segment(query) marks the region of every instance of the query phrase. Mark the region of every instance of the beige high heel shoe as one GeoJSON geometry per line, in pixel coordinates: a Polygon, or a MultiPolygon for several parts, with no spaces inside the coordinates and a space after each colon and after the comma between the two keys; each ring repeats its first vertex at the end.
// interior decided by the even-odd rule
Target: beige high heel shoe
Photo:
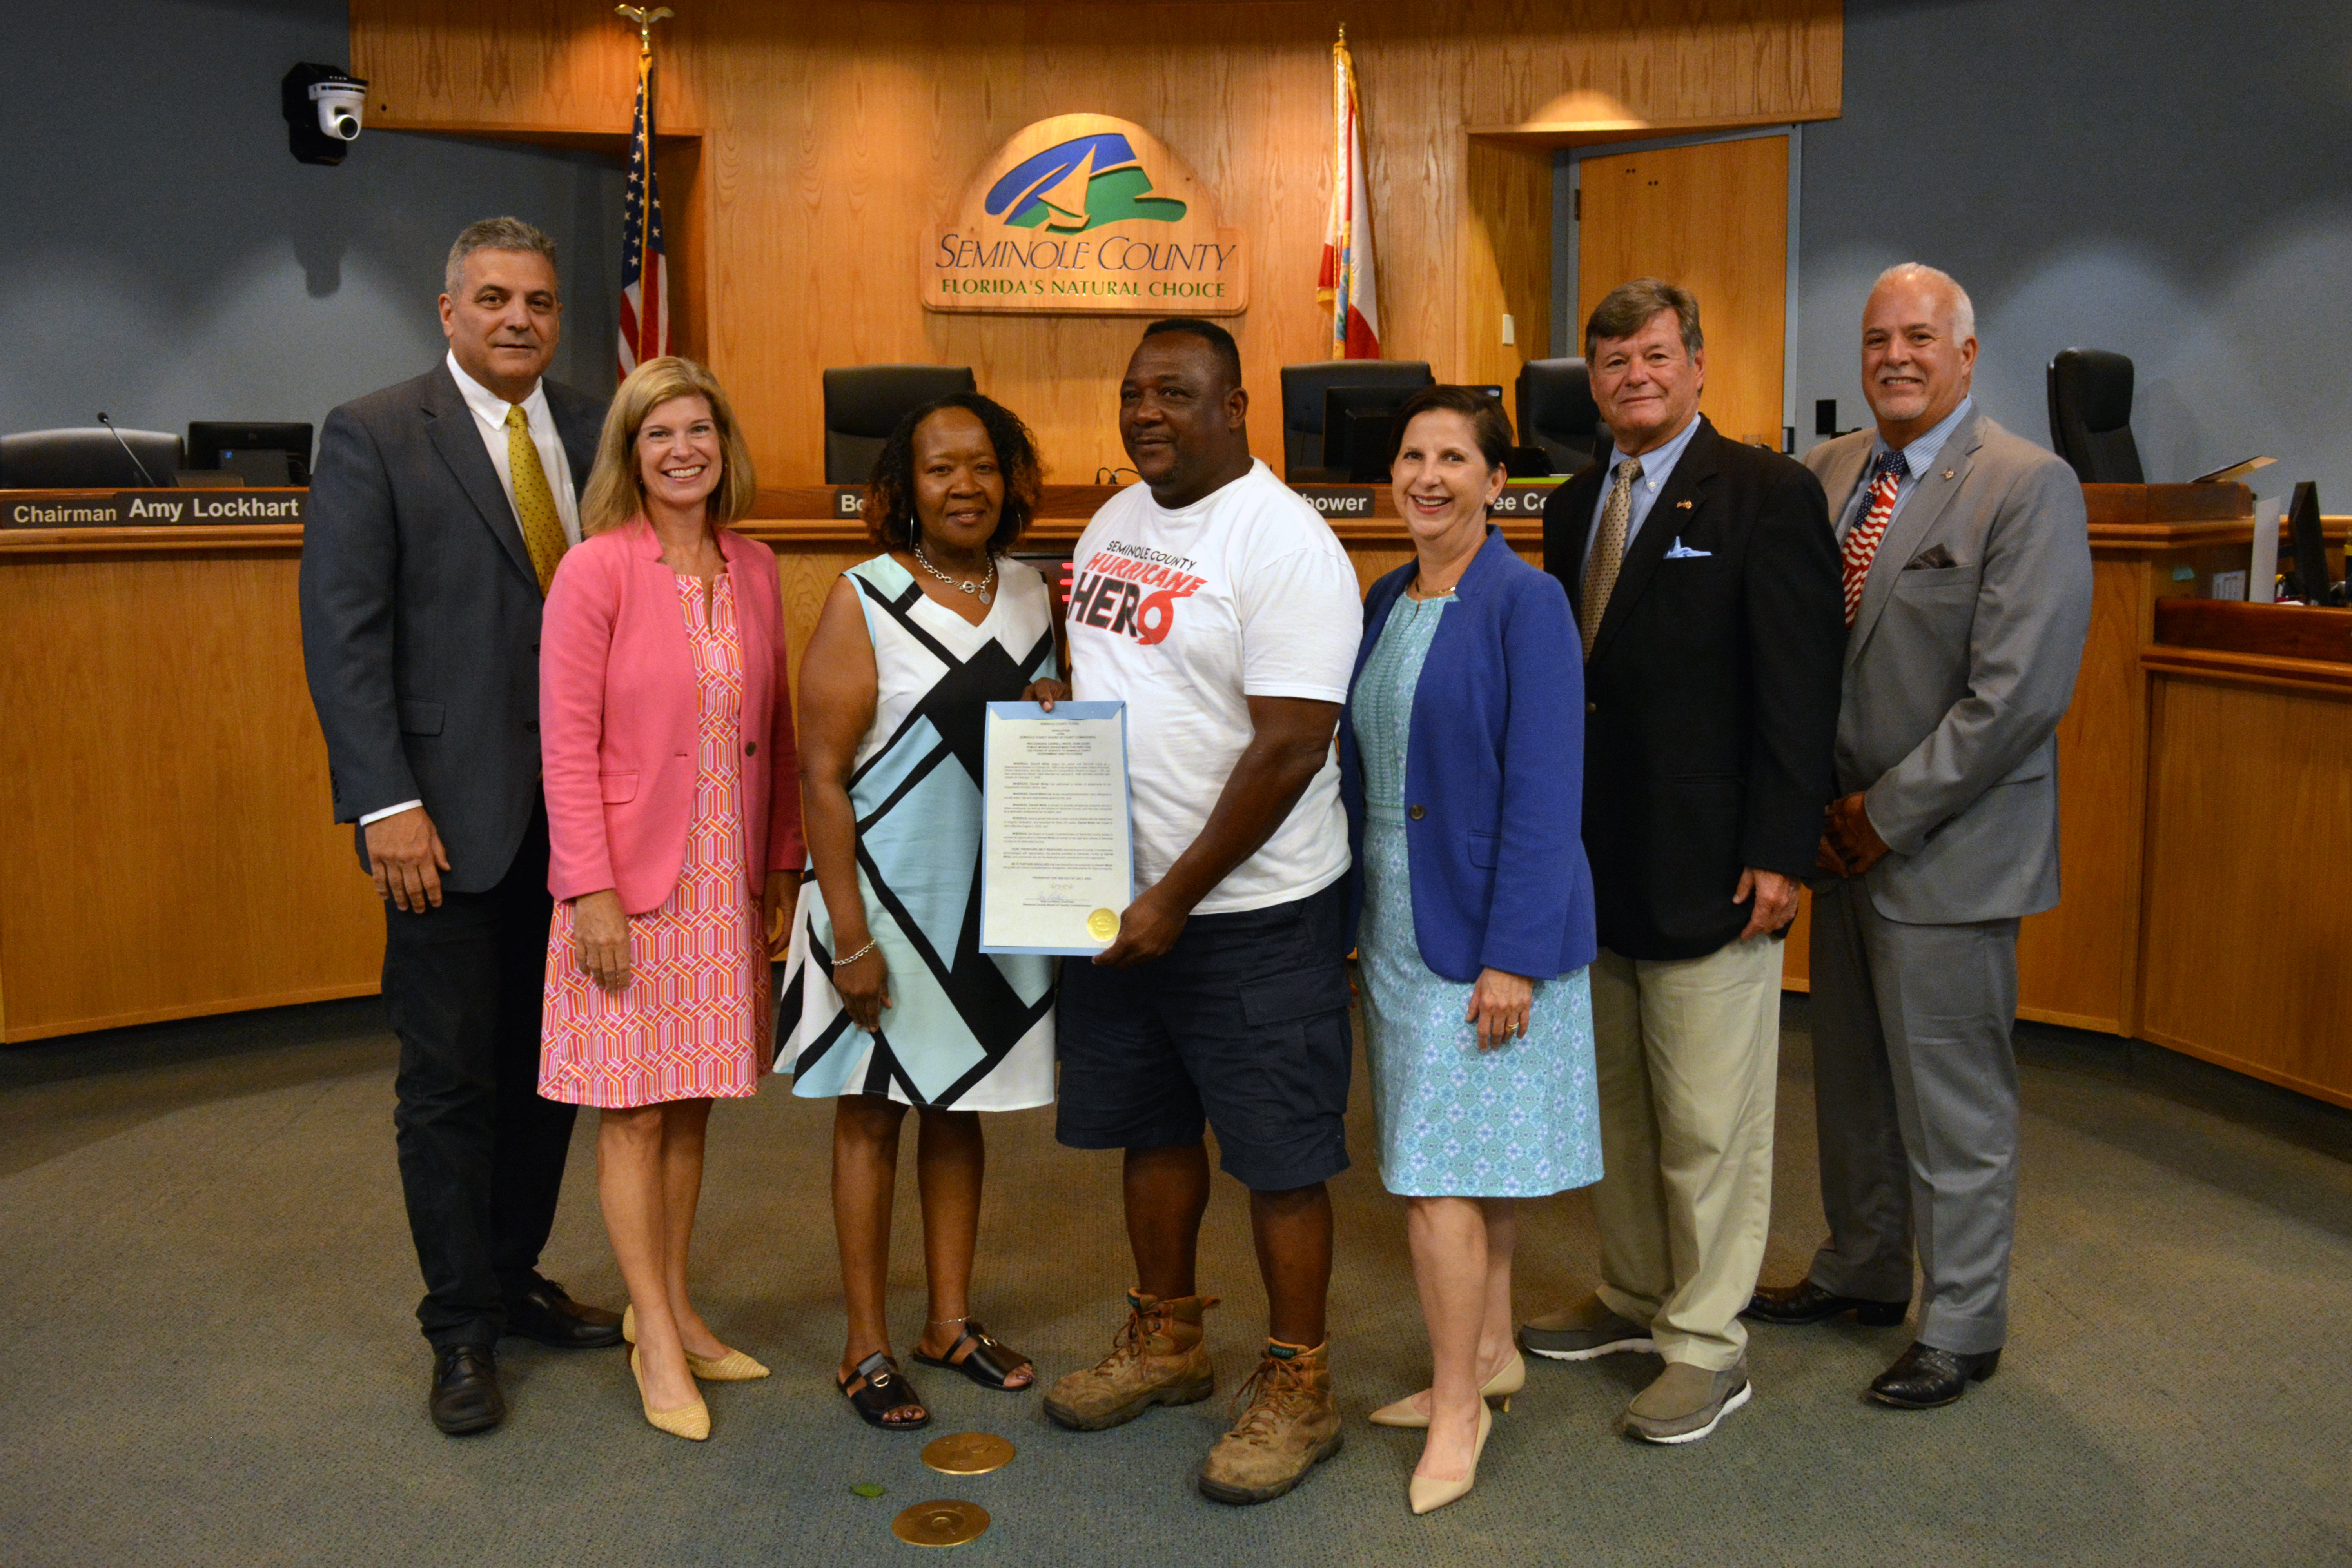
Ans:
{"type": "Polygon", "coordinates": [[[1409,1485],[1409,1500],[1412,1511],[1415,1516],[1425,1514],[1453,1502],[1466,1495],[1475,1485],[1477,1466],[1493,1428],[1493,1412],[1483,1401],[1479,1406],[1477,1432],[1472,1461],[1466,1473],[1457,1479],[1445,1480],[1412,1476],[1409,1485]]]}
{"type": "MultiPolygon", "coordinates": [[[[771,1369],[744,1352],[730,1348],[725,1356],[714,1359],[702,1357],[690,1351],[684,1352],[691,1373],[698,1380],[728,1382],[758,1380],[772,1376],[771,1369]]],[[[625,1305],[622,1331],[625,1341],[634,1345],[635,1342],[633,1305],[625,1305]]]]}
{"type": "MultiPolygon", "coordinates": [[[[1514,1347],[1511,1356],[1480,1389],[1481,1398],[1508,1413],[1511,1397],[1524,1388],[1528,1370],[1522,1354],[1514,1347]]],[[[1413,1403],[1426,1394],[1425,1390],[1374,1411],[1368,1418],[1371,1424],[1402,1428],[1424,1429],[1430,1425],[1427,1414],[1413,1403]]]]}
{"type": "Polygon", "coordinates": [[[688,1405],[656,1412],[646,1400],[638,1352],[634,1346],[629,1352],[629,1367],[636,1383],[645,1416],[649,1424],[668,1434],[695,1441],[705,1441],[709,1435],[710,1424],[707,1403],[698,1396],[688,1405]]]}

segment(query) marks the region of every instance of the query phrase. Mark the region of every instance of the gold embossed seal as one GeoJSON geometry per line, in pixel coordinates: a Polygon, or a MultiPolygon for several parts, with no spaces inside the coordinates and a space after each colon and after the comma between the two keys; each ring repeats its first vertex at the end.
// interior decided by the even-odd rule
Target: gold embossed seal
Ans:
{"type": "Polygon", "coordinates": [[[1087,929],[1090,937],[1108,943],[1117,936],[1120,924],[1118,915],[1107,908],[1098,908],[1087,916],[1087,929]]]}
{"type": "Polygon", "coordinates": [[[956,1546],[975,1540],[988,1529],[992,1520],[986,1510],[969,1501],[941,1500],[917,1504],[903,1510],[894,1519],[892,1532],[903,1542],[921,1546],[956,1546]]]}
{"type": "Polygon", "coordinates": [[[999,1436],[980,1432],[966,1432],[936,1438],[922,1450],[921,1457],[928,1468],[950,1475],[974,1475],[989,1473],[1005,1467],[1016,1456],[1015,1445],[999,1436]]]}

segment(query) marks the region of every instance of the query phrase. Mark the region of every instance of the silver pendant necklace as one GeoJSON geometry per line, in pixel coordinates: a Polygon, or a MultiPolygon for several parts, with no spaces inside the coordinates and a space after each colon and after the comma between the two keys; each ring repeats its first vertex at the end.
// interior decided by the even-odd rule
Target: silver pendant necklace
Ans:
{"type": "Polygon", "coordinates": [[[920,565],[935,578],[964,593],[974,595],[984,605],[992,602],[996,574],[996,567],[992,555],[989,558],[987,569],[982,579],[977,582],[958,579],[940,570],[928,557],[919,544],[912,547],[910,552],[920,565]]]}

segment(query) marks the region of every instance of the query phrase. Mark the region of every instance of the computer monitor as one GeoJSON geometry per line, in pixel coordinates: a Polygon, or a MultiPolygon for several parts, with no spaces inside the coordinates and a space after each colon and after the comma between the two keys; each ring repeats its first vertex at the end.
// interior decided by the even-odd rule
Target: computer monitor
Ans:
{"type": "Polygon", "coordinates": [[[188,429],[188,466],[193,469],[216,469],[236,472],[248,484],[262,487],[309,485],[313,429],[310,423],[259,423],[192,422],[188,429]]]}
{"type": "Polygon", "coordinates": [[[1325,392],[1323,467],[1328,473],[1354,482],[1371,483],[1386,479],[1389,465],[1390,428],[1394,413],[1421,389],[1397,386],[1333,386],[1325,392]]]}
{"type": "MultiPolygon", "coordinates": [[[[1389,479],[1393,416],[1405,403],[1425,388],[1415,386],[1333,386],[1326,390],[1323,466],[1328,472],[1344,473],[1350,483],[1380,483],[1389,479]]],[[[1503,387],[1489,384],[1471,387],[1501,405],[1503,387]]]]}
{"type": "Polygon", "coordinates": [[[2310,605],[2326,605],[2336,603],[2333,574],[2327,557],[2315,483],[2307,480],[2295,485],[2287,516],[2294,559],[2295,596],[2310,605]]]}

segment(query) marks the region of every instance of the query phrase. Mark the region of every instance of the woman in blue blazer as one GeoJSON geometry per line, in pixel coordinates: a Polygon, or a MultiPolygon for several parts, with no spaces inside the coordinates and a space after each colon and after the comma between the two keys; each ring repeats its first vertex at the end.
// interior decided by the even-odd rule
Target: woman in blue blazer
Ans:
{"type": "Polygon", "coordinates": [[[1400,409],[1391,484],[1417,554],[1370,590],[1357,668],[1339,737],[1343,786],[1355,853],[1351,897],[1385,1185],[1409,1199],[1409,1237],[1433,1356],[1433,1386],[1373,1414],[1373,1422],[1430,1430],[1410,1491],[1416,1514],[1467,1492],[1493,1419],[1486,1400],[1507,1402],[1526,1378],[1513,1339],[1509,1286],[1515,1201],[1597,1182],[1601,1165],[1587,967],[1596,953],[1591,882],[1580,832],[1583,702],[1580,641],[1558,580],[1520,560],[1486,517],[1504,483],[1510,427],[1491,398],[1465,387],[1432,386],[1400,409]]]}

